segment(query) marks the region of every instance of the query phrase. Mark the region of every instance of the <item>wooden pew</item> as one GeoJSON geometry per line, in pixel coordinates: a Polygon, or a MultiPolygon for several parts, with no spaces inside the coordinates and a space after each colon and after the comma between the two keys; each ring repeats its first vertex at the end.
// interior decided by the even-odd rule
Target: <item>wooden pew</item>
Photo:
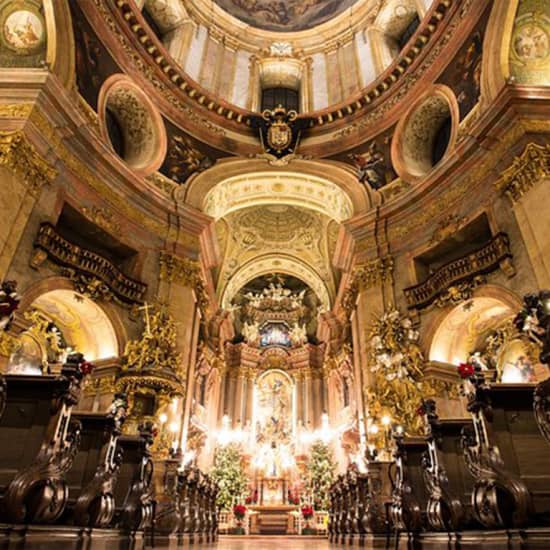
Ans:
{"type": "Polygon", "coordinates": [[[8,395],[5,412],[0,421],[0,486],[4,487],[0,509],[1,520],[11,523],[54,523],[62,514],[69,496],[65,477],[72,465],[80,440],[80,424],[71,421],[72,410],[78,401],[83,373],[82,367],[85,363],[82,354],[72,354],[67,360],[59,377],[47,376],[43,377],[11,375],[5,377],[8,395]]]}
{"type": "Polygon", "coordinates": [[[153,426],[151,422],[147,422],[139,426],[139,436],[122,435],[117,441],[122,451],[122,461],[118,476],[118,480],[115,491],[115,502],[117,506],[115,517],[118,526],[131,535],[142,531],[151,528],[154,515],[154,494],[152,481],[154,469],[150,449],[153,442],[153,426]]]}
{"type": "Polygon", "coordinates": [[[395,450],[394,454],[395,462],[395,468],[391,475],[393,488],[390,512],[391,521],[394,532],[398,535],[403,532],[410,534],[419,532],[425,522],[422,511],[426,509],[428,496],[423,477],[422,456],[428,449],[423,437],[404,437],[403,434],[394,433],[395,450]]]}
{"type": "Polygon", "coordinates": [[[427,453],[423,458],[424,478],[428,494],[428,501],[426,511],[427,524],[430,529],[437,531],[456,531],[466,527],[480,527],[472,523],[471,498],[473,479],[465,464],[461,442],[463,431],[472,429],[472,422],[467,419],[452,419],[440,420],[437,414],[435,400],[429,399],[422,404],[426,434],[427,453]]]}
{"type": "Polygon", "coordinates": [[[108,414],[88,413],[80,413],[73,415],[82,424],[82,438],[80,448],[68,475],[69,489],[69,506],[70,512],[67,516],[67,520],[77,525],[93,528],[105,528],[111,526],[116,507],[114,492],[123,454],[118,446],[118,442],[126,416],[128,404],[126,394],[116,393],[108,414]]]}
{"type": "Polygon", "coordinates": [[[472,416],[474,431],[462,440],[466,463],[475,478],[472,499],[474,516],[485,528],[519,528],[547,523],[544,519],[549,510],[550,484],[550,447],[541,435],[533,413],[533,384],[491,384],[484,379],[483,373],[475,372],[462,382],[468,401],[467,407],[472,416]]]}

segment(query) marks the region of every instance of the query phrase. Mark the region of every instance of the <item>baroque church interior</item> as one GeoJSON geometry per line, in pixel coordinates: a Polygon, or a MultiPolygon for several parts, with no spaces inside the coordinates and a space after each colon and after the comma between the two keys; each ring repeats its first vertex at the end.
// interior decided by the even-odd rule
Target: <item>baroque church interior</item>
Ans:
{"type": "Polygon", "coordinates": [[[550,548],[550,257],[550,2],[546,0],[0,0],[0,547],[5,548],[125,549],[198,547],[240,550],[251,548],[550,548]]]}

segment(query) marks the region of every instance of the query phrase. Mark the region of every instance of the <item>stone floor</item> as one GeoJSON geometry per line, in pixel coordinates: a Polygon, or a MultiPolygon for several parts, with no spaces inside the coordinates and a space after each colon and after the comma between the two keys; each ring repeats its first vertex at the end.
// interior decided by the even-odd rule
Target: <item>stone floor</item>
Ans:
{"type": "Polygon", "coordinates": [[[217,544],[211,545],[201,545],[199,549],[218,550],[317,550],[327,550],[338,547],[337,545],[331,546],[327,539],[319,537],[291,537],[279,536],[271,537],[248,537],[244,538],[238,537],[224,537],[222,536],[217,544]]]}

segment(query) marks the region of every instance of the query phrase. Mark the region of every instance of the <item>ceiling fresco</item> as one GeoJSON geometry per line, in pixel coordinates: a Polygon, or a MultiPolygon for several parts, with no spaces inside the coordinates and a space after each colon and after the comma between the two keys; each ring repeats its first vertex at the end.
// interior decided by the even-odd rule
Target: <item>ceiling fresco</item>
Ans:
{"type": "Polygon", "coordinates": [[[323,23],[341,13],[354,4],[358,0],[214,0],[218,5],[229,13],[242,21],[255,27],[271,31],[288,32],[295,32],[311,28],[323,23]]]}

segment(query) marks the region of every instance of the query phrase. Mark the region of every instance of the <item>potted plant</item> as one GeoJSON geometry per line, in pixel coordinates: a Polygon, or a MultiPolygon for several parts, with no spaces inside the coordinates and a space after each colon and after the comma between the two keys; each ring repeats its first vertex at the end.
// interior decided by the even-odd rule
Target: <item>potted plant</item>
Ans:
{"type": "Polygon", "coordinates": [[[302,535],[310,535],[315,533],[314,529],[312,529],[310,521],[313,517],[314,513],[313,507],[310,505],[304,505],[301,510],[302,515],[305,521],[305,525],[302,530],[302,535]]]}
{"type": "Polygon", "coordinates": [[[236,526],[234,530],[234,534],[241,535],[245,534],[245,530],[243,526],[243,520],[246,514],[247,509],[245,505],[241,504],[235,504],[233,507],[233,514],[236,520],[236,526]]]}

